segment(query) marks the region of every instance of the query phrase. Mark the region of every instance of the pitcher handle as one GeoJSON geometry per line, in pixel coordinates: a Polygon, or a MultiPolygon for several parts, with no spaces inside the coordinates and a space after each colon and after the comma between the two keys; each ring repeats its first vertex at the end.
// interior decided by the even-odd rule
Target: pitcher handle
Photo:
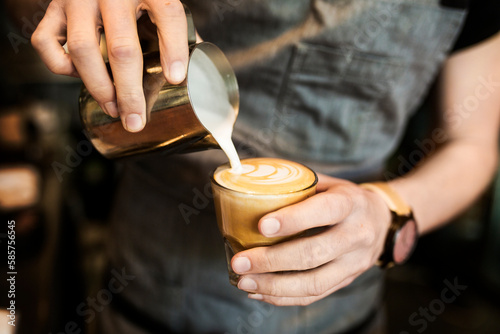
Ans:
{"type": "Polygon", "coordinates": [[[191,45],[196,44],[196,39],[197,41],[196,35],[196,31],[193,20],[191,11],[189,9],[185,4],[183,4],[186,17],[187,21],[188,39],[188,44],[191,45]]]}

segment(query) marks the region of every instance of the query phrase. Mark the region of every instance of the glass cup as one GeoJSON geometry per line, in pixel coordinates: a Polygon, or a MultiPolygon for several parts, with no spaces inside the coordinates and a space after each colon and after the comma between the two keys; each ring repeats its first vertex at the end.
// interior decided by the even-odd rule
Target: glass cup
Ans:
{"type": "MultiPolygon", "coordinates": [[[[265,237],[258,231],[258,222],[264,215],[289,205],[302,201],[316,193],[317,175],[309,168],[301,164],[290,162],[307,174],[310,182],[292,191],[282,189],[287,186],[282,183],[267,185],[263,185],[261,194],[254,185],[252,190],[239,187],[232,189],[219,183],[215,178],[215,174],[222,169],[230,169],[228,164],[220,166],[211,175],[211,182],[218,226],[224,239],[230,283],[236,287],[239,276],[232,270],[231,259],[238,252],[256,247],[272,245],[298,237],[298,235],[279,237],[265,237]]],[[[244,167],[246,162],[251,160],[253,164],[265,164],[270,160],[267,158],[255,158],[241,161],[244,167]]],[[[280,159],[271,159],[283,162],[288,162],[280,159]]]]}

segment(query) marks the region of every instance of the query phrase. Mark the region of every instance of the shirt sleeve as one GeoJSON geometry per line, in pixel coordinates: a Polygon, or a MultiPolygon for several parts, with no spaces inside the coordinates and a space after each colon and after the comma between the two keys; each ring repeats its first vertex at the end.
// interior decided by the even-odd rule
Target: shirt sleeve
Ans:
{"type": "Polygon", "coordinates": [[[469,9],[468,14],[461,33],[456,41],[454,49],[456,51],[480,42],[492,36],[500,31],[500,0],[470,0],[469,9]]]}

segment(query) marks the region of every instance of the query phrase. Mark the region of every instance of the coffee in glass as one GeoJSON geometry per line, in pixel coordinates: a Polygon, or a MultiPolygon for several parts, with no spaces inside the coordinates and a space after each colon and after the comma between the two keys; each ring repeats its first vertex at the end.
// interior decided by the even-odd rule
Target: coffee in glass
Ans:
{"type": "Polygon", "coordinates": [[[230,263],[232,257],[237,253],[244,250],[256,247],[272,245],[295,237],[297,236],[275,237],[265,237],[258,231],[258,222],[265,215],[281,208],[301,201],[315,194],[317,181],[317,177],[314,171],[303,165],[298,163],[276,158],[252,158],[241,161],[242,168],[236,172],[228,163],[219,167],[213,172],[211,179],[218,225],[224,238],[230,283],[237,286],[238,275],[232,269],[230,263]]]}

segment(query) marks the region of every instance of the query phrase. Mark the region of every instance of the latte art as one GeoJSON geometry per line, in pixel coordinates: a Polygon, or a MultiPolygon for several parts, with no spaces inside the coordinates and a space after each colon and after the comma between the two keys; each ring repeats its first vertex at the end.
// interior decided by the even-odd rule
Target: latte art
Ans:
{"type": "Polygon", "coordinates": [[[303,165],[293,162],[285,160],[273,158],[255,158],[253,159],[247,159],[242,161],[242,169],[238,172],[230,169],[228,165],[224,165],[218,168],[214,174],[214,179],[222,186],[226,188],[251,194],[282,194],[296,192],[304,189],[315,183],[316,177],[314,173],[308,168],[303,165]]]}

